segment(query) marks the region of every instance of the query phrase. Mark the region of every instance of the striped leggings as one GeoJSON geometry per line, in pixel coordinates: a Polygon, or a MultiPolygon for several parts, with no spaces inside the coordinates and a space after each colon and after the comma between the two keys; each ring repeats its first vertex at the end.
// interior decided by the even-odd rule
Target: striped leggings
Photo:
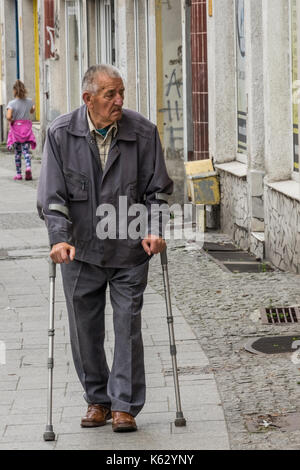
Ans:
{"type": "Polygon", "coordinates": [[[14,142],[15,156],[15,161],[17,174],[21,174],[21,169],[22,163],[21,158],[23,153],[26,165],[26,169],[31,168],[31,156],[29,152],[30,146],[30,144],[26,142],[22,143],[16,142],[15,144],[14,142]]]}

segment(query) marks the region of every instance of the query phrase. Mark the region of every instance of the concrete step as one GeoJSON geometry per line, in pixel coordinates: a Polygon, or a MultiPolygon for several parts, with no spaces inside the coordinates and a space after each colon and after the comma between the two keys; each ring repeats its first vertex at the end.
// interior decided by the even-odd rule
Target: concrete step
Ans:
{"type": "Polygon", "coordinates": [[[251,232],[250,241],[250,252],[254,254],[258,259],[259,257],[262,261],[263,260],[265,255],[265,237],[264,232],[251,232]]]}

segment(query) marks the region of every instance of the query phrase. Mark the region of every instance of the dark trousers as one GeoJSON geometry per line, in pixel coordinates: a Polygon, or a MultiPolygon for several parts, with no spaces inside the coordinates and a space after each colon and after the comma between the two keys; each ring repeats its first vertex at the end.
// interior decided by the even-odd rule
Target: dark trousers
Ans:
{"type": "Polygon", "coordinates": [[[110,408],[114,411],[124,411],[136,416],[143,407],[145,400],[145,384],[144,355],[141,328],[141,313],[143,302],[143,294],[147,284],[149,262],[130,268],[103,268],[76,260],[67,264],[61,264],[64,289],[67,305],[69,321],[72,353],[76,370],[81,383],[85,391],[85,398],[88,403],[97,403],[110,408]],[[105,331],[104,316],[106,297],[106,287],[109,282],[111,304],[113,309],[113,318],[115,338],[114,357],[111,372],[107,364],[104,346],[105,331]]]}

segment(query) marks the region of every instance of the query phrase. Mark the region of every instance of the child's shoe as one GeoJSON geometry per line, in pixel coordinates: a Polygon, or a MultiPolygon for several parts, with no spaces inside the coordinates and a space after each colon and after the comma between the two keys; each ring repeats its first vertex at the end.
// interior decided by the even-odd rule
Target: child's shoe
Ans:
{"type": "Polygon", "coordinates": [[[32,180],[32,175],[31,168],[27,168],[25,174],[25,180],[32,180]]]}
{"type": "Polygon", "coordinates": [[[22,175],[20,174],[16,174],[16,176],[14,176],[14,180],[22,180],[22,175]]]}

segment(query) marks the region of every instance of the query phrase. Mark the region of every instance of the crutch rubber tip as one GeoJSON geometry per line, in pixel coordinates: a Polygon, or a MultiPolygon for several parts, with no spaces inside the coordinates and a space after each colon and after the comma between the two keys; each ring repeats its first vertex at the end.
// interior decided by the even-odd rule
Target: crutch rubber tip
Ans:
{"type": "Polygon", "coordinates": [[[44,440],[47,441],[54,441],[55,439],[55,433],[53,431],[53,426],[51,425],[47,425],[46,428],[46,430],[43,436],[44,440]]]}
{"type": "Polygon", "coordinates": [[[175,426],[177,427],[181,427],[186,426],[186,420],[183,416],[182,418],[176,418],[174,422],[175,426]]]}
{"type": "Polygon", "coordinates": [[[43,436],[45,442],[46,441],[54,441],[55,439],[55,433],[52,431],[46,431],[43,436]]]}

